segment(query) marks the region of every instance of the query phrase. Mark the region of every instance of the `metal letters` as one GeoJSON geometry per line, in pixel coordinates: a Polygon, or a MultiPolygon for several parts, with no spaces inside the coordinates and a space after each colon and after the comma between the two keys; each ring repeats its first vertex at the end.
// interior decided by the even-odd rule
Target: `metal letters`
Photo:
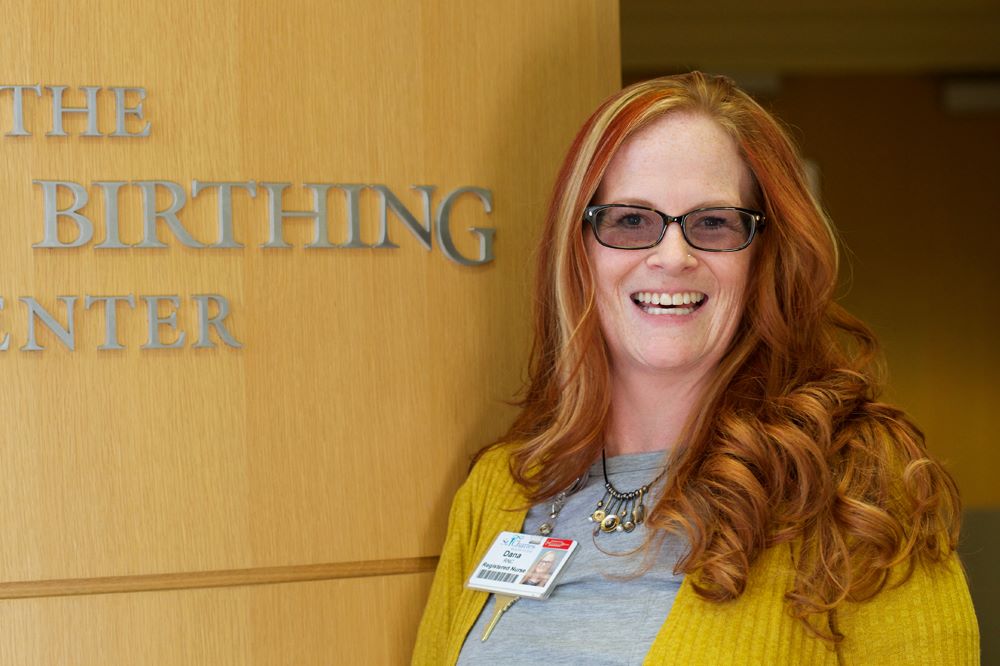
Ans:
{"type": "MultiPolygon", "coordinates": [[[[492,191],[481,187],[461,186],[444,193],[434,208],[436,185],[411,185],[419,196],[418,215],[384,184],[307,182],[298,186],[312,193],[311,210],[286,209],[283,198],[292,182],[220,181],[191,180],[190,193],[179,183],[167,180],[95,180],[89,185],[69,180],[32,179],[32,183],[40,188],[42,239],[31,247],[42,250],[67,250],[89,246],[102,251],[128,251],[133,248],[162,250],[177,244],[197,250],[243,249],[247,246],[237,239],[250,224],[266,224],[267,241],[258,246],[264,250],[287,250],[294,247],[284,236],[285,224],[304,219],[312,226],[312,241],[303,247],[307,250],[389,250],[401,247],[389,237],[391,216],[428,252],[437,245],[445,258],[464,267],[480,266],[494,261],[493,245],[495,228],[469,225],[466,230],[478,240],[478,252],[469,257],[459,251],[454,239],[454,207],[462,197],[476,198],[487,216],[493,212],[492,191]],[[197,239],[182,221],[188,202],[208,191],[213,191],[217,201],[215,239],[197,239]],[[122,241],[120,205],[122,190],[137,188],[142,212],[125,219],[141,219],[141,240],[132,244],[122,241]],[[257,204],[259,219],[234,221],[233,194],[238,190],[256,201],[259,188],[266,192],[266,205],[257,204]],[[377,239],[363,240],[361,196],[377,196],[377,239]],[[86,210],[94,196],[103,204],[103,220],[95,223],[86,210]],[[157,192],[169,195],[166,207],[157,208],[157,192]],[[330,203],[340,197],[343,206],[335,205],[331,214],[330,203]],[[95,231],[101,232],[99,242],[94,243],[95,231]]],[[[149,138],[152,124],[144,117],[145,87],[80,86],[70,93],[83,100],[82,107],[66,104],[67,85],[0,85],[0,104],[9,91],[11,125],[4,135],[15,140],[38,135],[38,122],[31,122],[47,99],[51,112],[49,126],[43,137],[69,137],[65,119],[73,114],[86,119],[78,136],[92,138],[149,138]],[[99,96],[111,94],[114,99],[114,130],[101,132],[101,126],[110,128],[110,118],[102,120],[99,96]]],[[[96,348],[102,352],[126,349],[118,334],[120,303],[135,311],[138,301],[145,302],[148,339],[141,349],[154,350],[182,348],[189,336],[178,328],[179,295],[83,295],[83,311],[90,311],[96,303],[104,306],[104,341],[96,348]]],[[[34,297],[18,297],[27,312],[27,340],[20,351],[43,351],[36,337],[36,326],[45,327],[69,352],[76,349],[75,326],[77,296],[56,296],[64,305],[65,325],[34,297]]],[[[243,347],[226,325],[230,312],[230,302],[220,294],[197,294],[190,296],[197,312],[194,349],[214,348],[217,340],[233,349],[243,347]]],[[[10,348],[10,334],[0,329],[0,353],[10,348]]],[[[6,301],[0,295],[0,313],[6,301]]],[[[126,238],[139,236],[134,229],[126,238]]]]}

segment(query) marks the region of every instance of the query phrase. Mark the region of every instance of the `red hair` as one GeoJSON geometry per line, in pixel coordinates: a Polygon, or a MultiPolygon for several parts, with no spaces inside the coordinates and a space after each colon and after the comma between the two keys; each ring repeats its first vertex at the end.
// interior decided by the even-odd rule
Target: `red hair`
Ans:
{"type": "Polygon", "coordinates": [[[595,309],[595,286],[584,244],[582,216],[615,152],[629,136],[654,119],[675,111],[696,112],[711,118],[733,137],[755,180],[759,207],[763,208],[769,225],[753,243],[758,244],[742,322],[685,432],[684,445],[676,450],[666,488],[647,519],[651,527],[683,533],[691,546],[676,568],[691,575],[701,597],[720,602],[738,597],[745,589],[749,568],[763,550],[785,541],[797,544],[795,585],[786,595],[792,613],[819,634],[839,640],[831,612],[842,602],[869,599],[884,587],[894,566],[940,561],[956,547],[960,504],[954,480],[925,450],[922,434],[900,410],[877,401],[881,387],[878,344],[868,328],[833,301],[838,269],[837,239],[831,224],[809,190],[797,150],[780,123],[728,79],[694,73],[635,84],[606,100],[583,125],[563,162],[547,214],[538,257],[530,380],[519,416],[502,441],[519,442],[511,460],[511,472],[533,502],[545,501],[571,485],[599,455],[610,406],[610,362],[595,309]],[[828,613],[831,621],[826,627],[811,621],[828,613]]]}

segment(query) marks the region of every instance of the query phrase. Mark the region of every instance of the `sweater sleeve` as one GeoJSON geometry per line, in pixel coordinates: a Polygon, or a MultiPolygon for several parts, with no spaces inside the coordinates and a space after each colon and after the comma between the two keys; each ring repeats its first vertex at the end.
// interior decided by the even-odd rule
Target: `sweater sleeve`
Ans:
{"type": "Polygon", "coordinates": [[[465,589],[465,581],[471,569],[483,555],[495,536],[502,530],[515,531],[520,530],[526,511],[525,500],[510,475],[508,465],[511,446],[502,446],[487,451],[476,464],[469,477],[456,493],[450,512],[447,534],[418,633],[412,662],[415,666],[448,664],[456,661],[466,634],[473,625],[489,595],[484,592],[465,589]]]}
{"type": "Polygon", "coordinates": [[[838,625],[846,638],[840,647],[843,665],[866,664],[920,664],[928,666],[967,666],[980,664],[978,626],[964,573],[956,555],[952,555],[950,559],[939,565],[925,566],[918,565],[909,579],[901,585],[883,590],[870,601],[843,608],[838,614],[838,625]]]}
{"type": "Polygon", "coordinates": [[[447,532],[427,603],[418,631],[412,662],[413,666],[435,665],[445,663],[452,628],[461,591],[463,587],[465,566],[471,547],[470,538],[472,531],[472,501],[474,476],[470,476],[455,495],[450,511],[447,532]]]}

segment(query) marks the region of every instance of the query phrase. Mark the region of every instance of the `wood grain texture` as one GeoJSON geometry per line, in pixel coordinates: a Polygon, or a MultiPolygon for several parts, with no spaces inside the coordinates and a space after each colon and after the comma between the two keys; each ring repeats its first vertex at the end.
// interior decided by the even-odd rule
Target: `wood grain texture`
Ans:
{"type": "Polygon", "coordinates": [[[333,664],[408,664],[417,627],[411,618],[418,616],[431,582],[431,573],[356,580],[339,580],[277,585],[10,600],[0,601],[0,617],[7,634],[0,644],[0,664],[102,666],[110,664],[141,664],[145,666],[203,665],[208,666],[329,666],[333,664]]]}
{"type": "MultiPolygon", "coordinates": [[[[68,85],[66,104],[83,105],[81,86],[143,86],[149,138],[80,137],[85,118],[66,117],[67,137],[50,137],[51,94],[24,100],[29,137],[11,137],[10,93],[0,93],[0,298],[0,341],[9,333],[9,350],[0,352],[0,535],[0,613],[12,639],[0,643],[0,663],[343,663],[398,663],[406,658],[429,581],[429,568],[443,540],[448,502],[466,472],[470,454],[503,432],[514,411],[508,402],[521,387],[529,340],[529,276],[546,198],[562,155],[588,111],[619,85],[617,2],[518,0],[501,6],[440,0],[256,3],[249,0],[134,2],[99,0],[74,8],[49,0],[21,3],[1,1],[0,84],[68,85]],[[433,206],[455,187],[478,186],[493,191],[493,213],[469,197],[453,208],[453,235],[461,254],[477,252],[471,225],[496,228],[495,262],[464,267],[445,259],[435,239],[430,252],[392,215],[388,233],[399,249],[310,250],[311,222],[288,218],[285,249],[267,249],[268,195],[234,192],[234,249],[185,247],[160,223],[165,248],[100,249],[106,205],[95,181],[167,180],[179,184],[188,199],[178,218],[192,236],[208,244],[218,239],[216,192],[193,196],[192,181],[289,182],[283,208],[300,211],[313,205],[305,183],[382,184],[420,219],[422,201],[411,185],[434,185],[433,206]],[[144,303],[118,308],[121,351],[103,351],[104,311],[82,307],[85,295],[177,295],[177,329],[188,336],[181,349],[147,350],[147,312],[144,303]],[[42,179],[77,181],[91,194],[84,212],[98,226],[92,244],[70,249],[33,248],[43,237],[42,179]],[[221,293],[233,307],[227,323],[243,348],[192,349],[197,313],[192,296],[221,293]],[[74,352],[44,329],[38,336],[43,352],[24,352],[28,315],[20,297],[33,297],[65,323],[60,296],[76,296],[74,352]]],[[[138,187],[126,184],[119,195],[121,239],[131,245],[142,239],[142,203],[138,187]]],[[[377,197],[368,189],[360,196],[361,241],[378,240],[377,197]]],[[[328,197],[331,241],[346,240],[345,195],[333,190],[328,197]]],[[[114,128],[113,97],[99,93],[99,130],[114,128]]],[[[160,190],[154,203],[162,209],[170,199],[160,190]]],[[[72,225],[62,221],[62,239],[71,239],[72,225]]]]}
{"type": "MultiPolygon", "coordinates": [[[[0,195],[7,208],[3,224],[0,330],[10,334],[10,350],[0,353],[6,380],[0,387],[0,414],[5,424],[0,464],[8,480],[0,512],[0,563],[7,581],[69,579],[434,556],[442,539],[447,504],[467,465],[469,454],[501,433],[514,411],[506,402],[520,389],[528,343],[528,284],[535,236],[559,159],[583,118],[618,82],[617,42],[595,41],[598,28],[616,24],[616,6],[605,2],[516,3],[505,9],[447,2],[293,2],[279,12],[250,2],[127,4],[105,0],[80,13],[47,1],[14,10],[15,21],[4,25],[0,80],[69,85],[143,85],[152,135],[146,139],[80,138],[84,118],[67,117],[68,138],[46,137],[50,101],[27,98],[25,116],[33,137],[5,137],[0,195]],[[194,237],[212,242],[217,232],[215,193],[190,198],[192,179],[291,183],[283,207],[304,210],[313,204],[302,183],[381,183],[420,217],[416,184],[436,185],[435,207],[447,191],[469,184],[492,189],[495,210],[488,216],[474,199],[461,200],[453,213],[458,249],[470,255],[477,245],[467,226],[496,227],[496,261],[466,268],[422,247],[397,219],[389,217],[394,250],[309,250],[311,223],[288,219],[287,250],[266,249],[268,195],[234,193],[234,234],[244,249],[185,248],[162,227],[163,249],[32,249],[41,238],[42,198],[32,179],[115,180],[163,179],[181,184],[190,200],[178,217],[194,237]],[[119,309],[122,351],[96,351],[103,338],[103,311],[82,309],[85,294],[177,294],[179,328],[191,336],[196,314],[191,295],[225,294],[233,308],[229,323],[244,348],[146,350],[146,306],[119,309]],[[27,316],[18,296],[32,296],[63,319],[57,295],[79,296],[74,353],[42,330],[43,352],[22,352],[27,316]],[[344,538],[360,528],[368,538],[344,538]]],[[[136,187],[120,192],[121,236],[129,244],[141,238],[141,201],[136,187]]],[[[377,198],[370,190],[361,196],[362,241],[377,240],[377,198]]],[[[345,240],[344,196],[329,194],[331,240],[345,240]]],[[[106,210],[95,186],[87,215],[100,222],[106,210]]],[[[83,104],[77,89],[67,92],[67,104],[83,104]]]]}

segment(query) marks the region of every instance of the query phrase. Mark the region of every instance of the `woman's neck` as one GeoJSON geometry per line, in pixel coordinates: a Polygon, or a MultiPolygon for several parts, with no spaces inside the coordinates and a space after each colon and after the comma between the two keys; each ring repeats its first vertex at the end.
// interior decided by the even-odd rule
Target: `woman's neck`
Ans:
{"type": "Polygon", "coordinates": [[[605,436],[605,447],[609,456],[671,449],[675,447],[692,412],[704,393],[707,378],[703,375],[695,378],[689,377],[624,374],[617,374],[612,372],[611,413],[605,436]]]}

